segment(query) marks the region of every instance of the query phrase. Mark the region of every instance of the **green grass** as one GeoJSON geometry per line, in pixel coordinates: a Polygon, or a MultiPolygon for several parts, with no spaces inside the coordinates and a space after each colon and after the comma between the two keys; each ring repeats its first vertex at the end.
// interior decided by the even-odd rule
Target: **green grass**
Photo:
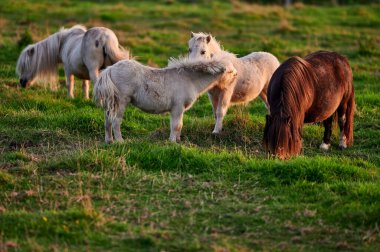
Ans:
{"type": "Polygon", "coordinates": [[[376,251],[380,248],[379,222],[380,218],[380,71],[380,5],[332,7],[301,6],[286,10],[278,6],[252,5],[237,1],[205,1],[195,4],[190,1],[129,1],[125,4],[114,1],[63,1],[0,1],[0,246],[0,250],[21,251],[67,250],[72,251],[253,251],[333,251],[337,250],[376,251]],[[69,27],[77,23],[92,26],[107,26],[115,31],[122,45],[128,48],[141,62],[166,66],[168,58],[186,53],[190,31],[212,32],[226,49],[240,55],[263,50],[273,53],[282,61],[293,55],[303,56],[310,52],[321,49],[338,51],[348,57],[354,73],[357,108],[355,119],[355,142],[353,147],[343,151],[338,148],[339,131],[334,128],[332,150],[325,153],[318,150],[323,134],[323,127],[316,125],[306,125],[303,131],[303,155],[287,161],[269,159],[261,145],[266,109],[259,99],[246,106],[231,107],[225,119],[223,135],[216,137],[211,135],[214,121],[207,95],[202,96],[185,115],[181,144],[169,144],[169,116],[146,114],[132,107],[127,108],[122,129],[124,144],[104,145],[103,111],[89,101],[82,100],[78,79],[74,100],[66,98],[63,70],[60,70],[60,87],[56,92],[37,85],[25,91],[19,87],[14,68],[20,51],[17,43],[28,40],[26,30],[36,42],[63,27],[69,27]]]}

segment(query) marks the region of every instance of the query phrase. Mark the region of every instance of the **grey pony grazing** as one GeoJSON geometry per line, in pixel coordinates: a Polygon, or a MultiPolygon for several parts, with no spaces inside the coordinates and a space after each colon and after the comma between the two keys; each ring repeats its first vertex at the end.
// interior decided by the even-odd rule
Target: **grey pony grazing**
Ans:
{"type": "Polygon", "coordinates": [[[269,110],[266,93],[271,76],[280,64],[276,57],[269,53],[265,52],[254,52],[238,59],[236,55],[223,50],[218,42],[210,34],[200,33],[191,33],[191,37],[189,41],[189,58],[204,58],[208,59],[221,57],[226,58],[233,64],[237,71],[237,79],[229,83],[221,82],[208,92],[212,104],[213,110],[216,121],[215,127],[213,133],[217,134],[221,132],[223,119],[228,109],[232,104],[247,103],[253,100],[259,95],[265,103],[269,110]]]}
{"type": "Polygon", "coordinates": [[[109,29],[102,27],[95,27],[88,30],[83,26],[77,25],[69,29],[62,29],[58,32],[41,41],[26,47],[20,55],[17,64],[16,71],[20,79],[20,84],[24,87],[28,87],[37,79],[41,78],[56,79],[59,62],[63,64],[65,73],[69,97],[73,98],[74,76],[83,80],[83,92],[86,99],[89,99],[89,80],[95,83],[99,74],[99,70],[103,69],[123,59],[129,59],[129,52],[120,47],[118,40],[114,32],[109,29]]]}
{"type": "Polygon", "coordinates": [[[171,61],[168,67],[160,69],[145,66],[133,60],[123,60],[108,68],[102,72],[94,88],[94,92],[93,96],[96,103],[105,109],[105,142],[109,143],[113,142],[112,128],[113,129],[116,142],[123,140],[120,130],[120,126],[126,106],[130,103],[144,111],[150,113],[161,113],[170,112],[171,116],[171,122],[170,141],[175,142],[180,140],[180,136],[184,111],[188,110],[200,95],[210,89],[219,81],[233,81],[236,77],[236,70],[229,61],[179,59],[171,61]]]}

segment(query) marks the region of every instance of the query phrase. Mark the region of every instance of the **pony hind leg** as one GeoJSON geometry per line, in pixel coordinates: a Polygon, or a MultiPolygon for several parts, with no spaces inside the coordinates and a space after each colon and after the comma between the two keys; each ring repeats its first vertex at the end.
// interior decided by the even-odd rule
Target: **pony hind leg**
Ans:
{"type": "Polygon", "coordinates": [[[338,110],[338,122],[340,130],[340,140],[339,147],[342,149],[348,148],[346,147],[353,144],[353,139],[354,116],[355,106],[354,93],[352,93],[349,98],[347,102],[340,106],[338,110]]]}
{"type": "Polygon", "coordinates": [[[344,113],[343,115],[339,116],[338,121],[340,132],[340,139],[339,146],[342,150],[343,149],[347,148],[347,139],[345,135],[344,130],[346,122],[346,117],[344,113]]]}
{"type": "Polygon", "coordinates": [[[83,80],[82,83],[82,88],[83,94],[85,99],[89,99],[89,80],[83,80]]]}
{"type": "Polygon", "coordinates": [[[354,95],[352,94],[349,98],[347,102],[342,102],[338,109],[338,122],[340,130],[340,141],[339,146],[342,150],[343,149],[347,148],[348,145],[352,144],[353,140],[353,121],[355,106],[354,95]]]}
{"type": "Polygon", "coordinates": [[[264,103],[268,111],[270,111],[270,106],[268,102],[266,91],[263,90],[259,95],[262,100],[264,103]]]}
{"type": "Polygon", "coordinates": [[[332,133],[332,126],[334,115],[331,116],[323,121],[324,128],[325,128],[323,140],[322,144],[320,145],[320,149],[324,151],[327,151],[330,147],[331,146],[330,141],[332,133]]]}
{"type": "Polygon", "coordinates": [[[69,72],[65,70],[66,83],[68,91],[68,97],[73,98],[74,98],[74,75],[69,72]]]}

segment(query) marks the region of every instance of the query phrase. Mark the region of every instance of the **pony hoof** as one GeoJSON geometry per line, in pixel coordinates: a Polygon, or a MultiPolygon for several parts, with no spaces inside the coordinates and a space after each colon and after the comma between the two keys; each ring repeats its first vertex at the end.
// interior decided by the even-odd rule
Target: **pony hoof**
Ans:
{"type": "Polygon", "coordinates": [[[347,145],[345,144],[339,144],[339,148],[342,150],[346,149],[347,147],[347,145]]]}
{"type": "Polygon", "coordinates": [[[177,143],[177,139],[175,138],[169,138],[169,141],[173,143],[177,143]]]}
{"type": "Polygon", "coordinates": [[[322,143],[320,146],[320,150],[325,151],[329,150],[329,149],[331,145],[331,144],[322,143]]]}
{"type": "Polygon", "coordinates": [[[105,143],[107,144],[111,144],[115,141],[111,140],[105,140],[105,143]]]}
{"type": "Polygon", "coordinates": [[[218,136],[222,133],[219,131],[218,131],[215,130],[211,133],[214,135],[218,136]]]}

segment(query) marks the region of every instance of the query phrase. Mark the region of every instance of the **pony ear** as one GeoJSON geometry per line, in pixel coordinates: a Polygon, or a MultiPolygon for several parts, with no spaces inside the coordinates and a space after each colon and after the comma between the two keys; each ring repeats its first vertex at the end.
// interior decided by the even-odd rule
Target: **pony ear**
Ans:
{"type": "Polygon", "coordinates": [[[192,39],[195,35],[192,31],[190,35],[191,35],[191,37],[192,39]]]}
{"type": "Polygon", "coordinates": [[[32,56],[33,55],[35,50],[33,46],[32,48],[28,49],[27,54],[28,52],[28,56],[32,56]]]}
{"type": "Polygon", "coordinates": [[[206,38],[207,43],[209,43],[211,40],[211,36],[209,34],[206,38]]]}

